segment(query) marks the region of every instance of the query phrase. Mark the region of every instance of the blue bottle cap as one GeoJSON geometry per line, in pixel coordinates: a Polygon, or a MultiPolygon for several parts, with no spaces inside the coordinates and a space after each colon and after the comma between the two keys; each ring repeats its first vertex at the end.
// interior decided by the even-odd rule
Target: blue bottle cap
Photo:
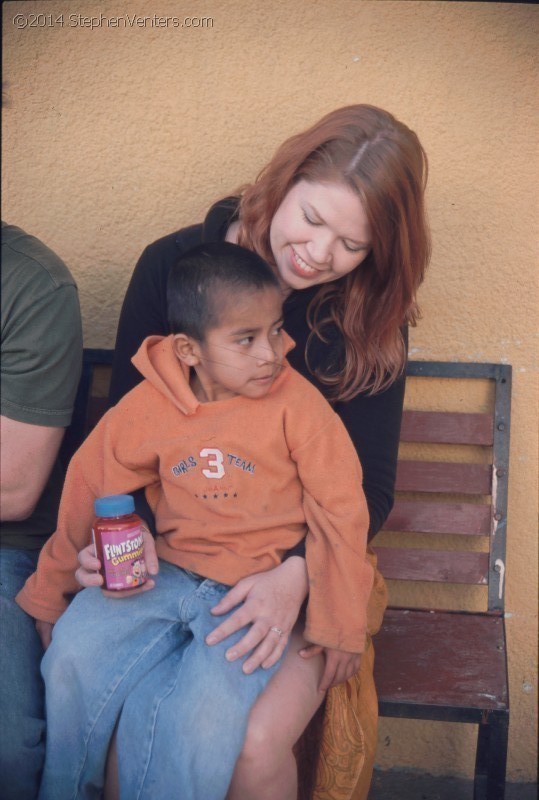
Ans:
{"type": "Polygon", "coordinates": [[[134,499],[131,495],[123,494],[99,498],[94,501],[94,506],[95,512],[98,517],[116,517],[133,513],[135,509],[134,499]]]}

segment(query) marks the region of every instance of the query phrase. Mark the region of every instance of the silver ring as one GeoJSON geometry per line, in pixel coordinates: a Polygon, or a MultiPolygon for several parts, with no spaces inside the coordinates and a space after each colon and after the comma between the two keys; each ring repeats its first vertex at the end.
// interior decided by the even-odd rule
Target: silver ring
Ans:
{"type": "Polygon", "coordinates": [[[272,626],[270,629],[270,631],[272,631],[278,634],[279,638],[283,636],[283,630],[280,628],[276,626],[272,626]]]}

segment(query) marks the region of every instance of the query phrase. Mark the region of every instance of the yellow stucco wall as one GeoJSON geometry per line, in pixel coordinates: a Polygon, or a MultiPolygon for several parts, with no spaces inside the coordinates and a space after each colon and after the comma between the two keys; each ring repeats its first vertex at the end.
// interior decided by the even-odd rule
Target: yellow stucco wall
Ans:
{"type": "MultiPolygon", "coordinates": [[[[514,365],[507,597],[512,709],[508,776],[515,781],[535,778],[537,635],[537,318],[538,170],[537,45],[538,8],[515,4],[322,0],[210,0],[204,2],[125,0],[52,0],[48,2],[8,2],[3,5],[3,73],[9,105],[3,112],[2,168],[3,217],[42,238],[66,260],[79,284],[87,346],[112,346],[122,296],[136,259],[147,243],[185,224],[199,220],[207,205],[253,177],[281,141],[337,106],[362,101],[386,107],[417,131],[430,157],[429,209],[434,247],[432,264],[420,297],[424,319],[411,336],[411,357],[453,360],[505,361],[514,365]],[[156,21],[155,16],[212,18],[187,28],[156,21]]],[[[462,726],[383,720],[378,761],[385,766],[410,766],[442,773],[471,774],[474,734],[462,726]]]]}

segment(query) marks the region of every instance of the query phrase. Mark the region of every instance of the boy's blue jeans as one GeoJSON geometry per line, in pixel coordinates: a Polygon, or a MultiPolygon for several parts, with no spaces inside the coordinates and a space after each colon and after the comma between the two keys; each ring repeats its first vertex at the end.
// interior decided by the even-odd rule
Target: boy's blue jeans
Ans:
{"type": "Polygon", "coordinates": [[[246,675],[242,671],[243,659],[230,663],[223,657],[226,650],[246,632],[246,628],[211,648],[204,639],[224,617],[215,618],[209,611],[230,588],[180,569],[162,561],[154,590],[130,598],[113,599],[103,596],[100,589],[87,589],[78,594],[53,629],[53,640],[43,659],[42,670],[46,686],[47,722],[47,748],[44,774],[40,794],[41,800],[85,800],[101,796],[108,747],[116,725],[121,800],[224,800],[243,743],[250,709],[278,666],[246,675]]]}

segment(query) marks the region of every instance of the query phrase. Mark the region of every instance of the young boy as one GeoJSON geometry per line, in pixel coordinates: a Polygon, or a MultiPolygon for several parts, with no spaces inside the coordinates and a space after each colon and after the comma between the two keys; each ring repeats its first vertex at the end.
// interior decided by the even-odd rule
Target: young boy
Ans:
{"type": "Polygon", "coordinates": [[[316,389],[286,364],[285,354],[293,345],[282,329],[282,294],[270,267],[255,254],[233,244],[202,245],[184,256],[170,275],[168,290],[170,337],[148,337],[133,360],[146,379],[108,412],[71,461],[62,497],[57,530],[44,550],[37,569],[17,598],[21,606],[38,620],[57,624],[42,666],[47,690],[48,737],[46,763],[41,792],[42,798],[92,797],[102,784],[107,748],[117,723],[121,797],[217,799],[225,796],[243,741],[249,710],[277,667],[244,675],[240,661],[228,663],[223,655],[231,640],[208,648],[204,640],[215,624],[210,610],[240,578],[278,565],[284,553],[305,537],[310,590],[304,638],[327,648],[354,654],[363,651],[366,628],[366,608],[373,575],[365,556],[368,515],[357,454],[340,420],[316,389]],[[77,552],[88,543],[95,497],[144,488],[155,515],[160,572],[154,590],[116,602],[92,588],[78,594],[64,614],[76,585],[77,552]]]}

